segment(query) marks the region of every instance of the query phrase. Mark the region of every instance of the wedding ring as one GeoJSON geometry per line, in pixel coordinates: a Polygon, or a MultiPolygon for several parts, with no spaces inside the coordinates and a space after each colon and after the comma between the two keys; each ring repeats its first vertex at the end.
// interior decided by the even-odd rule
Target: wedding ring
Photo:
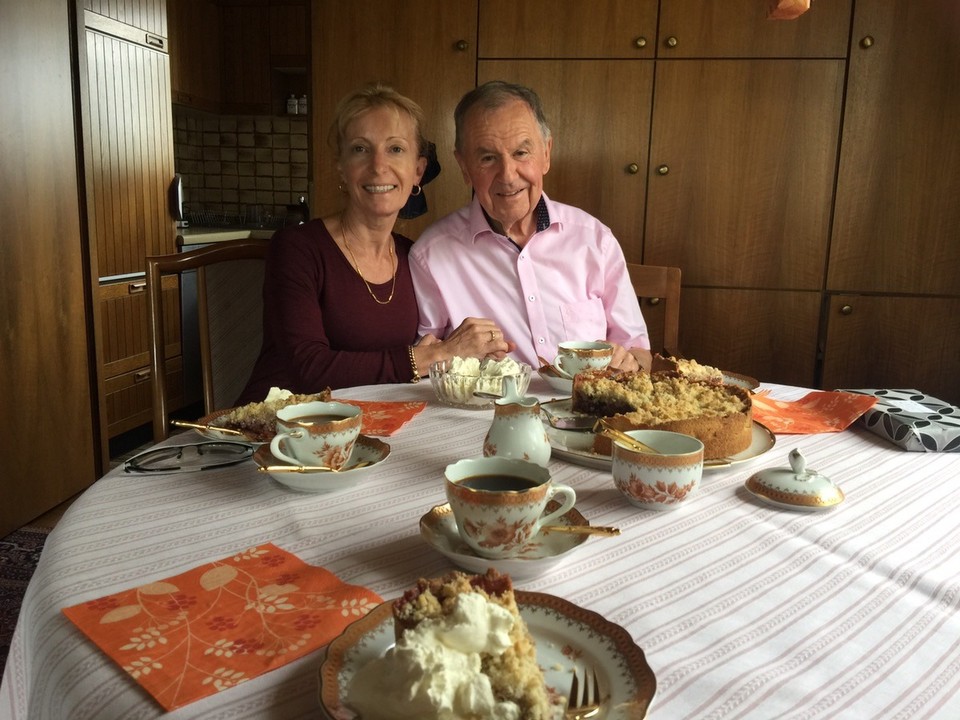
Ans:
{"type": "Polygon", "coordinates": [[[497,332],[493,330],[490,331],[491,341],[495,341],[497,338],[497,332]]]}

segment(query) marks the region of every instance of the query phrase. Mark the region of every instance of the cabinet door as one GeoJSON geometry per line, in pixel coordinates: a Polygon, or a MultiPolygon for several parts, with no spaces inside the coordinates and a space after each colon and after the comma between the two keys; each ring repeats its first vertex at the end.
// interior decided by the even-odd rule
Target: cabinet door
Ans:
{"type": "Polygon", "coordinates": [[[117,21],[158,35],[165,38],[167,34],[167,19],[166,0],[83,0],[82,7],[86,10],[117,21]]]}
{"type": "Polygon", "coordinates": [[[687,356],[722,369],[749,375],[760,380],[814,388],[821,295],[816,292],[733,289],[691,288],[683,287],[680,305],[680,350],[687,356]]]}
{"type": "Polygon", "coordinates": [[[429,212],[417,220],[398,222],[397,230],[414,238],[431,222],[469,202],[470,196],[453,155],[454,135],[453,110],[463,94],[476,85],[476,1],[422,0],[373,0],[361,3],[335,0],[315,0],[312,17],[313,39],[312,70],[314,103],[311,109],[314,142],[313,161],[317,216],[336,212],[342,207],[334,156],[326,141],[337,102],[349,92],[371,81],[387,84],[422,105],[426,119],[425,135],[436,144],[443,173],[425,189],[429,212]]]}
{"type": "Polygon", "coordinates": [[[168,56],[144,46],[121,40],[88,28],[86,32],[84,152],[87,182],[88,220],[91,242],[95,249],[95,272],[102,277],[144,272],[144,256],[175,252],[175,227],[167,205],[168,186],[174,176],[173,145],[168,56]]]}
{"type": "Polygon", "coordinates": [[[95,419],[94,354],[87,335],[91,311],[86,289],[89,283],[80,218],[76,136],[70,52],[72,41],[67,3],[56,0],[0,3],[0,66],[3,70],[0,94],[0,215],[4,220],[3,238],[0,242],[0,315],[3,327],[0,348],[0,451],[4,463],[0,477],[0,538],[85,489],[100,476],[99,433],[95,419]],[[40,448],[40,438],[55,438],[55,452],[27,451],[40,448]]]}
{"type": "Polygon", "coordinates": [[[642,236],[649,128],[649,107],[652,92],[653,64],[648,61],[587,61],[572,60],[559,62],[523,61],[479,61],[478,82],[498,79],[521,83],[534,89],[541,98],[554,140],[550,168],[544,182],[544,190],[552,199],[580,207],[611,227],[621,244],[628,262],[640,262],[642,258],[642,236]]]}
{"type": "Polygon", "coordinates": [[[811,10],[792,21],[776,21],[767,19],[767,0],[670,0],[662,2],[657,49],[658,57],[679,58],[842,58],[846,57],[851,15],[852,0],[823,0],[813,3],[811,10]]]}
{"type": "Polygon", "coordinates": [[[221,4],[221,96],[223,112],[238,114],[269,114],[271,107],[270,78],[270,53],[269,10],[266,6],[221,4]]]}
{"type": "Polygon", "coordinates": [[[822,289],[827,246],[843,87],[844,62],[833,60],[740,60],[706,61],[658,61],[650,158],[650,173],[643,261],[650,264],[681,266],[685,285],[805,289],[822,289]]]}
{"type": "Polygon", "coordinates": [[[172,97],[175,102],[211,112],[219,112],[220,96],[220,16],[218,6],[209,0],[168,0],[169,47],[172,97]]]}
{"type": "Polygon", "coordinates": [[[960,4],[953,0],[857,0],[851,56],[828,279],[830,290],[960,295],[960,202],[960,44],[956,38],[960,22],[960,4]]]}
{"type": "Polygon", "coordinates": [[[892,388],[917,389],[951,403],[960,405],[960,299],[846,295],[835,295],[830,298],[822,382],[824,389],[892,388]]]}
{"type": "Polygon", "coordinates": [[[484,58],[634,58],[653,57],[656,33],[657,0],[605,0],[599,3],[594,0],[522,0],[480,0],[479,17],[479,57],[484,58]]]}

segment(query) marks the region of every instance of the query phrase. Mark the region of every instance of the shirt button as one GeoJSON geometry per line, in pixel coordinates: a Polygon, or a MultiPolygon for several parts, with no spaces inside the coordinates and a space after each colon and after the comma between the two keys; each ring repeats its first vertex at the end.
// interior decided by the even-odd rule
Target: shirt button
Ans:
{"type": "Polygon", "coordinates": [[[542,345],[545,343],[545,338],[541,337],[539,337],[537,342],[542,345]]]}
{"type": "Polygon", "coordinates": [[[534,302],[535,301],[535,297],[534,295],[531,295],[527,297],[530,302],[534,302]]]}

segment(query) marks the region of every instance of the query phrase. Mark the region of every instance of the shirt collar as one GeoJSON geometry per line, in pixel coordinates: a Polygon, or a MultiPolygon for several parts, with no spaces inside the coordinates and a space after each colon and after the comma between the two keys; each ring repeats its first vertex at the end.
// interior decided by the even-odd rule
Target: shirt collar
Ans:
{"type": "MultiPolygon", "coordinates": [[[[536,228],[535,232],[542,232],[549,228],[551,223],[550,215],[545,194],[542,192],[534,212],[536,223],[536,228]]],[[[489,216],[480,204],[478,199],[474,196],[475,209],[479,209],[483,224],[480,228],[473,225],[476,229],[474,233],[475,238],[483,231],[493,232],[499,235],[494,229],[489,216]]]]}

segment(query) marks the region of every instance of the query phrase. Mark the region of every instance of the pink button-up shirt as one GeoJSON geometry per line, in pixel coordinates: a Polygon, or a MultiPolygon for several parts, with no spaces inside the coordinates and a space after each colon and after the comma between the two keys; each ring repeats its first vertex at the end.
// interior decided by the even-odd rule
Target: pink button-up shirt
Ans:
{"type": "Polygon", "coordinates": [[[651,348],[647,329],[628,275],[621,247],[608,227],[580,209],[548,200],[544,194],[550,225],[534,234],[523,249],[491,229],[477,200],[429,226],[410,251],[410,266],[420,312],[419,332],[443,338],[467,317],[490,317],[504,330],[505,338],[517,344],[514,358],[538,368],[537,355],[554,360],[558,343],[567,340],[592,340],[603,339],[628,347],[651,348]]]}

